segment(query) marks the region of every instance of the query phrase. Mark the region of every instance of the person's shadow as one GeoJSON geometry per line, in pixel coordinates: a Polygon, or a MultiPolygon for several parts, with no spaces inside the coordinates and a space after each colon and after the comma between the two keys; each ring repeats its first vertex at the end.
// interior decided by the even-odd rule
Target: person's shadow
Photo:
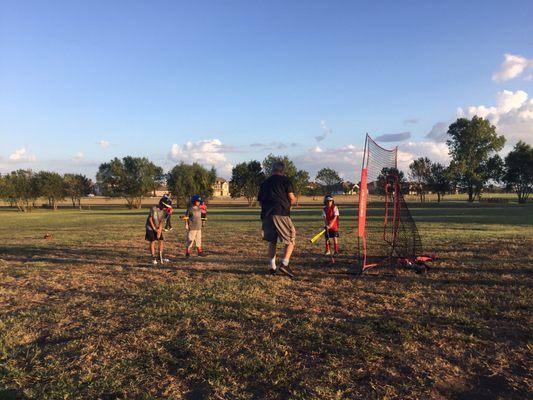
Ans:
{"type": "Polygon", "coordinates": [[[0,399],[5,400],[24,400],[28,399],[20,390],[12,389],[6,389],[0,388],[0,399]]]}

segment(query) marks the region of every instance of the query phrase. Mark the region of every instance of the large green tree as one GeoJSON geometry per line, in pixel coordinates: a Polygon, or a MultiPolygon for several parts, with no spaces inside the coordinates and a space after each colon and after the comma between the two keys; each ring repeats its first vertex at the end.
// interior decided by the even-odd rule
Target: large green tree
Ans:
{"type": "Polygon", "coordinates": [[[78,206],[81,211],[81,198],[90,194],[92,188],[92,184],[91,180],[84,175],[80,174],[74,174],[68,173],[64,175],[65,189],[66,195],[71,199],[73,208],[74,207],[78,206]]]}
{"type": "Polygon", "coordinates": [[[65,199],[66,192],[65,191],[65,183],[62,176],[56,172],[44,171],[39,171],[35,176],[37,184],[37,190],[39,197],[42,197],[48,200],[48,205],[57,211],[57,203],[65,199]]]}
{"type": "Polygon", "coordinates": [[[308,172],[304,170],[298,170],[296,174],[292,179],[292,181],[295,197],[296,195],[296,206],[298,206],[299,198],[304,192],[309,184],[309,181],[310,177],[308,172]]]}
{"type": "Polygon", "coordinates": [[[381,170],[380,174],[375,182],[375,187],[370,186],[374,182],[370,183],[368,188],[370,194],[376,194],[384,196],[386,191],[385,192],[386,185],[389,185],[387,189],[388,193],[391,193],[391,189],[390,185],[394,183],[394,176],[397,176],[399,189],[402,194],[406,194],[409,190],[409,186],[403,172],[395,168],[388,168],[386,167],[381,170]]]}
{"type": "Polygon", "coordinates": [[[309,179],[310,177],[308,172],[304,170],[298,170],[294,163],[286,155],[282,156],[277,156],[270,154],[263,160],[262,164],[263,170],[266,177],[270,176],[272,173],[272,167],[275,162],[283,162],[285,167],[284,174],[291,180],[294,189],[294,193],[297,199],[297,205],[299,196],[302,195],[309,183],[309,179]]]}
{"type": "Polygon", "coordinates": [[[10,181],[8,179],[7,175],[3,176],[0,173],[0,198],[6,202],[9,203],[10,207],[14,207],[15,205],[15,200],[13,194],[12,185],[10,181]]]}
{"type": "Polygon", "coordinates": [[[122,160],[115,158],[108,162],[100,165],[97,175],[97,183],[100,185],[103,195],[113,197],[122,197],[126,199],[129,208],[140,208],[142,204],[142,198],[150,195],[156,187],[164,181],[164,177],[162,168],[157,166],[146,158],[126,156],[122,160]]]}
{"type": "Polygon", "coordinates": [[[509,189],[515,191],[518,197],[518,202],[522,204],[527,202],[529,196],[533,189],[533,150],[532,146],[520,140],[514,147],[512,151],[505,157],[505,161],[503,179],[509,189]]]}
{"type": "Polygon", "coordinates": [[[417,193],[420,197],[420,201],[423,202],[425,201],[425,196],[428,190],[428,185],[430,177],[431,171],[431,161],[426,157],[420,157],[412,162],[409,166],[411,183],[413,184],[417,193]]]}
{"type": "Polygon", "coordinates": [[[429,178],[427,183],[430,190],[437,194],[437,200],[440,204],[441,199],[444,195],[450,191],[451,185],[450,171],[443,165],[439,163],[432,163],[430,170],[429,178]]]}
{"type": "Polygon", "coordinates": [[[492,180],[495,182],[501,182],[504,174],[504,162],[501,157],[497,154],[495,154],[482,164],[482,170],[484,177],[488,180],[492,180]]]}
{"type": "Polygon", "coordinates": [[[190,200],[193,195],[199,195],[205,200],[209,199],[213,194],[213,186],[217,176],[215,168],[207,169],[198,163],[188,164],[181,162],[170,171],[167,177],[167,184],[170,192],[176,200],[177,204],[181,206],[185,206],[189,204],[190,200]]]}
{"type": "Polygon", "coordinates": [[[298,171],[296,167],[292,161],[286,155],[282,156],[277,156],[270,154],[263,160],[262,164],[263,170],[266,177],[270,176],[272,173],[272,167],[275,162],[283,162],[285,166],[284,174],[292,181],[295,177],[298,171]]]}
{"type": "Polygon", "coordinates": [[[502,149],[505,143],[505,136],[497,136],[496,129],[488,120],[475,116],[471,120],[464,118],[460,118],[450,125],[448,131],[450,138],[447,142],[452,161],[450,166],[459,183],[468,192],[468,201],[472,202],[477,194],[479,194],[485,182],[490,178],[486,173],[484,167],[490,158],[492,154],[502,149]]]}
{"type": "Polygon", "coordinates": [[[0,191],[2,198],[13,206],[17,207],[19,211],[26,212],[31,210],[38,195],[35,176],[31,170],[20,170],[10,172],[2,177],[0,191]]]}
{"type": "Polygon", "coordinates": [[[338,190],[342,190],[342,180],[339,175],[333,168],[326,167],[319,170],[316,176],[315,181],[320,185],[322,189],[322,193],[325,194],[331,193],[338,190]]]}
{"type": "Polygon", "coordinates": [[[250,161],[237,164],[232,170],[232,176],[229,184],[230,188],[230,194],[232,198],[245,197],[247,200],[249,206],[252,206],[256,201],[260,186],[265,179],[265,175],[262,169],[261,163],[258,161],[250,161]]]}

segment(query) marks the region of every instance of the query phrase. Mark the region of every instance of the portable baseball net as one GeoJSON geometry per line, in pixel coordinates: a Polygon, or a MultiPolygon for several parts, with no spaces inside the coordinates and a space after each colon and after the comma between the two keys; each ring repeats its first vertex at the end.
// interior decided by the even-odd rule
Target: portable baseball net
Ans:
{"type": "Polygon", "coordinates": [[[418,272],[423,272],[427,267],[426,262],[431,261],[431,257],[422,256],[422,241],[415,222],[403,197],[402,188],[397,167],[397,147],[391,150],[385,149],[378,145],[367,133],[365,142],[359,194],[358,223],[358,257],[362,272],[377,266],[392,265],[411,267],[418,272]]]}

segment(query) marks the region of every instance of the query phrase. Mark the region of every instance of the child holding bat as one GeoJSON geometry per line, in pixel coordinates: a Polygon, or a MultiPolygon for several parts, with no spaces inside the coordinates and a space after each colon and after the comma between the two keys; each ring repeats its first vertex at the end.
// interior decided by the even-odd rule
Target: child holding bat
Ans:
{"type": "Polygon", "coordinates": [[[324,198],[324,207],[322,211],[322,215],[324,219],[325,227],[325,241],[326,239],[325,255],[332,255],[330,244],[330,239],[333,239],[334,251],[333,255],[337,257],[339,250],[339,212],[338,208],[335,204],[333,197],[330,195],[326,195],[324,198]]]}
{"type": "Polygon", "coordinates": [[[159,258],[159,262],[162,264],[170,260],[163,258],[164,240],[163,234],[162,232],[165,221],[165,209],[169,206],[161,199],[157,206],[152,207],[146,221],[146,229],[145,238],[150,244],[150,252],[153,266],[158,264],[158,259],[155,252],[155,243],[158,242],[159,258]]]}

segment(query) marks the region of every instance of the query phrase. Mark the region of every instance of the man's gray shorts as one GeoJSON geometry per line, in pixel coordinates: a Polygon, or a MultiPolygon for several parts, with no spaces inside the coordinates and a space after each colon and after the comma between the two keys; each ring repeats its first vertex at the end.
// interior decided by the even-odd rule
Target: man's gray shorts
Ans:
{"type": "Polygon", "coordinates": [[[278,240],[284,244],[294,244],[296,236],[296,230],[289,216],[284,216],[274,215],[270,217],[262,220],[262,230],[263,240],[265,240],[272,243],[276,243],[278,240]]]}

